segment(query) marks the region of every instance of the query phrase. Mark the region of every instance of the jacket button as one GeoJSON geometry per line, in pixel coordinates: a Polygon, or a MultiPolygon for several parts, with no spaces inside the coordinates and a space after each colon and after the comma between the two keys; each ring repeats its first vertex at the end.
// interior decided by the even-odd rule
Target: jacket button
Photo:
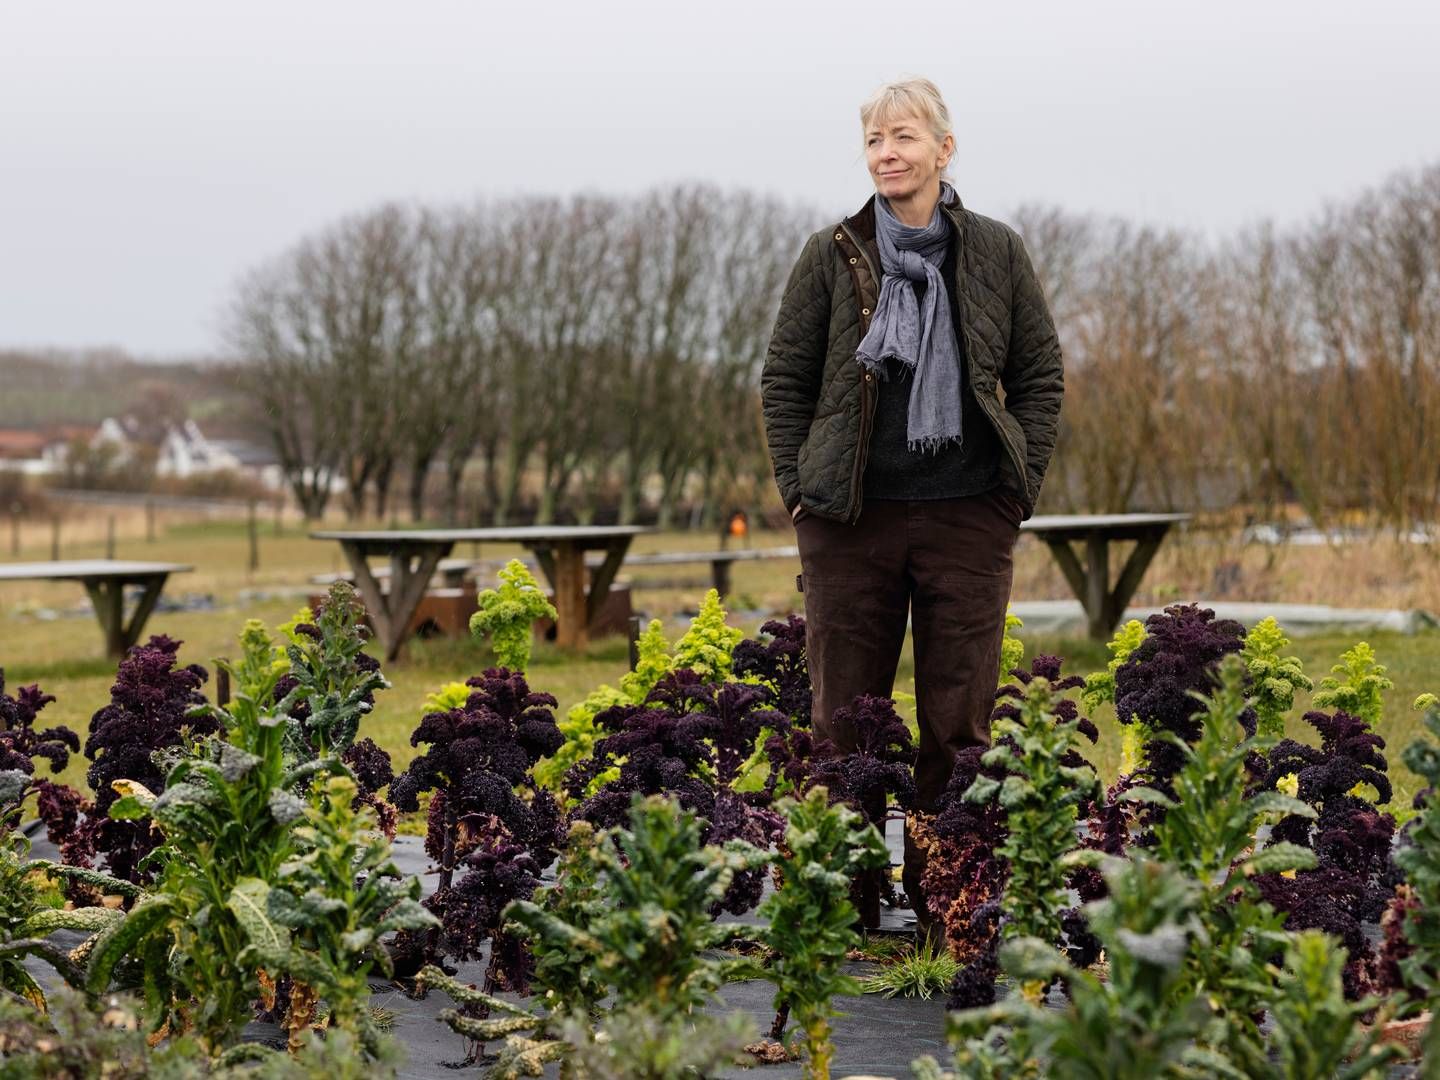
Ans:
{"type": "Polygon", "coordinates": [[[843,234],[838,231],[835,235],[835,240],[843,240],[843,234]]]}
{"type": "Polygon", "coordinates": [[[854,256],[849,259],[849,264],[853,265],[857,264],[858,260],[854,256]]]}
{"type": "Polygon", "coordinates": [[[869,372],[864,375],[864,380],[868,383],[873,381],[873,374],[869,372]]]}
{"type": "Polygon", "coordinates": [[[869,308],[862,308],[862,315],[868,316],[872,313],[869,308]]]}

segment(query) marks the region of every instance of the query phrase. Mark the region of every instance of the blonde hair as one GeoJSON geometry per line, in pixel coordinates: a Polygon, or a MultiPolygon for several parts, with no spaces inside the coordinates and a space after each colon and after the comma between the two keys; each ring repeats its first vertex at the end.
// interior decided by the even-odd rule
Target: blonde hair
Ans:
{"type": "Polygon", "coordinates": [[[889,122],[905,116],[917,116],[926,123],[937,143],[941,143],[947,134],[953,134],[949,111],[938,88],[930,79],[912,77],[880,86],[859,108],[862,125],[862,144],[866,132],[875,124],[889,122]]]}

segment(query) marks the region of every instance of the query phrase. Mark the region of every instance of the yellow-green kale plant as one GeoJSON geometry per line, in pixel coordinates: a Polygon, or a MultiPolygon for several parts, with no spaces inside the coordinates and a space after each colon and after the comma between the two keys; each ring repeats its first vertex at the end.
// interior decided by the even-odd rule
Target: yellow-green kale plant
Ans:
{"type": "Polygon", "coordinates": [[[1278,739],[1284,736],[1284,719],[1294,706],[1296,692],[1313,690],[1314,682],[1305,674],[1299,657],[1281,655],[1290,643],[1275,618],[1268,616],[1259,622],[1246,634],[1241,655],[1249,675],[1253,706],[1257,715],[1257,734],[1278,739]]]}
{"type": "Polygon", "coordinates": [[[472,635],[478,640],[488,635],[495,655],[500,665],[514,672],[526,672],[531,658],[534,620],[541,618],[556,619],[557,612],[525,565],[519,559],[511,559],[499,573],[500,584],[498,589],[485,589],[477,596],[478,610],[472,615],[469,624],[472,635]]]}
{"type": "MultiPolygon", "coordinates": [[[[1129,620],[1121,626],[1106,647],[1112,655],[1104,671],[1094,672],[1086,676],[1081,698],[1086,707],[1092,712],[1107,703],[1114,705],[1116,700],[1116,672],[1129,660],[1130,656],[1146,637],[1147,632],[1143,623],[1137,620],[1129,620]]],[[[1150,734],[1148,725],[1138,719],[1129,724],[1122,725],[1122,759],[1120,769],[1122,776],[1135,772],[1142,764],[1142,748],[1150,734]]]]}
{"type": "Polygon", "coordinates": [[[1340,710],[1367,721],[1373,730],[1380,727],[1383,713],[1383,693],[1394,688],[1393,681],[1388,678],[1386,666],[1378,663],[1373,648],[1366,642],[1359,642],[1352,648],[1343,653],[1340,662],[1331,668],[1331,674],[1323,677],[1312,699],[1312,708],[1340,710]]]}

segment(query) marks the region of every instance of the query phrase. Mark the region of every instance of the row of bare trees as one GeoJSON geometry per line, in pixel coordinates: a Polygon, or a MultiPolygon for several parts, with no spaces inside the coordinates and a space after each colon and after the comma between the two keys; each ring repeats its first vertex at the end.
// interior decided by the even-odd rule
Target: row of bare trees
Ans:
{"type": "Polygon", "coordinates": [[[1263,513],[1293,504],[1318,523],[1333,523],[1358,513],[1399,528],[1434,519],[1440,490],[1440,165],[1415,174],[1402,174],[1346,205],[1329,207],[1317,220],[1286,230],[1262,223],[1214,245],[1178,232],[1025,207],[1016,218],[1044,278],[1064,344],[1068,381],[1062,429],[1047,495],[1056,507],[1116,511],[1137,506],[1183,508],[1246,503],[1263,513]]]}
{"type": "Polygon", "coordinates": [[[318,517],[339,477],[349,513],[386,516],[401,485],[414,519],[426,515],[425,495],[438,477],[444,518],[458,519],[466,466],[474,461],[485,508],[496,522],[512,518],[528,478],[539,488],[538,520],[551,520],[562,508],[585,520],[604,502],[628,522],[647,508],[667,520],[687,483],[704,505],[759,498],[770,473],[754,395],[779,293],[806,224],[801,214],[772,200],[692,186],[655,191],[641,198],[529,198],[459,210],[413,210],[392,206],[340,222],[251,274],[240,287],[229,328],[243,379],[304,512],[318,517]]]}
{"type": "MultiPolygon", "coordinates": [[[[385,514],[401,478],[414,517],[425,514],[424,495],[439,477],[444,516],[457,518],[464,467],[473,461],[488,514],[500,522],[514,514],[527,476],[538,482],[540,520],[565,510],[584,520],[600,505],[614,506],[622,521],[655,511],[664,522],[683,496],[710,509],[769,495],[769,466],[758,408],[758,377],[781,286],[804,235],[825,217],[749,194],[680,186],[634,198],[527,199],[450,211],[386,209],[341,222],[251,275],[237,297],[232,328],[244,379],[307,513],[322,512],[334,477],[343,478],[348,510],[385,514]]],[[[1194,508],[1245,502],[1263,513],[1291,503],[1322,523],[1359,509],[1397,527],[1434,517],[1440,481],[1440,165],[1390,182],[1287,231],[1264,223],[1215,244],[1186,233],[1028,206],[1014,214],[1046,287],[1064,345],[1068,381],[1061,436],[1044,501],[1052,509],[1194,508]]]]}

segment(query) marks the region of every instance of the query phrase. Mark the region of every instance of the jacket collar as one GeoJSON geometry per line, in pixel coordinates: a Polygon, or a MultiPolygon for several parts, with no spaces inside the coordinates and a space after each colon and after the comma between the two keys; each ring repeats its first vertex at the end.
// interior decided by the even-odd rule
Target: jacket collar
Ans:
{"type": "MultiPolygon", "coordinates": [[[[864,243],[873,244],[875,237],[875,204],[876,196],[872,195],[856,213],[845,219],[844,224],[864,243]]],[[[958,231],[963,235],[963,218],[964,210],[963,203],[957,191],[955,202],[941,205],[942,212],[947,214],[958,231]]]]}

